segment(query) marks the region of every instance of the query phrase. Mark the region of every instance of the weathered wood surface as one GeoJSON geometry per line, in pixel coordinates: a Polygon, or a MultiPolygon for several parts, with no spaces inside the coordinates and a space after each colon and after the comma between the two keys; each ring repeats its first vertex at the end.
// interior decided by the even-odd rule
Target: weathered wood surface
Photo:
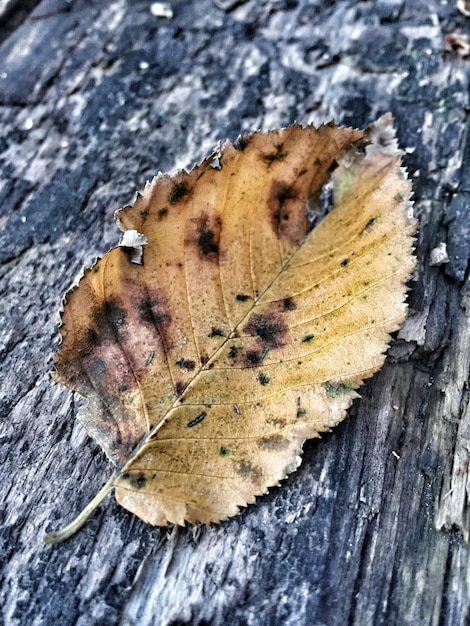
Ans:
{"type": "Polygon", "coordinates": [[[469,402],[470,328],[469,252],[470,144],[468,134],[468,61],[444,52],[444,35],[468,31],[468,21],[449,0],[394,0],[365,1],[275,0],[242,2],[228,12],[209,0],[173,2],[173,20],[152,16],[149,1],[50,0],[22,2],[0,1],[0,301],[1,417],[0,426],[1,618],[7,626],[26,625],[282,625],[378,624],[463,625],[470,619],[469,514],[470,407],[469,402]],[[58,312],[62,295],[86,266],[118,241],[111,215],[158,171],[192,166],[220,140],[247,130],[329,119],[361,127],[389,109],[395,116],[400,143],[407,151],[405,162],[414,181],[416,209],[421,224],[417,245],[418,267],[409,298],[413,312],[392,348],[385,368],[365,387],[348,420],[319,442],[308,442],[299,472],[236,518],[213,528],[163,529],[147,527],[108,498],[77,537],[55,548],[42,543],[43,533],[71,519],[107,479],[112,468],[74,419],[79,399],[51,381],[49,373],[57,340],[58,312]],[[431,267],[430,253],[441,241],[447,244],[449,263],[431,267]]]}

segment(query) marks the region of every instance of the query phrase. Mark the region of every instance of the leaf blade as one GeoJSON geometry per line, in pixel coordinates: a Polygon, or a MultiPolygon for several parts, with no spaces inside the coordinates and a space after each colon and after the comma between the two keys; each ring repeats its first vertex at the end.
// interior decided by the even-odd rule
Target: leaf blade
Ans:
{"type": "Polygon", "coordinates": [[[368,130],[368,137],[376,140],[364,155],[356,150],[364,143],[364,132],[327,125],[317,129],[297,126],[268,134],[252,133],[237,146],[226,144],[217,170],[209,159],[189,173],[157,177],[135,204],[118,212],[117,219],[122,230],[135,229],[147,238],[142,266],[131,262],[127,251],[119,248],[108,253],[69,295],[64,315],[63,343],[57,361],[58,379],[88,396],[94,416],[81,419],[120,468],[115,482],[117,502],[152,524],[219,521],[236,513],[299,466],[302,442],[328,429],[343,419],[358,386],[381,366],[391,334],[406,315],[405,284],[413,269],[412,236],[415,226],[409,215],[410,184],[399,168],[399,153],[391,135],[389,118],[368,130]],[[332,180],[337,200],[334,208],[312,233],[304,207],[319,195],[331,169],[338,162],[332,180]],[[91,341],[99,331],[97,320],[101,320],[101,341],[91,341]],[[79,354],[78,362],[70,366],[70,353],[79,354]]]}

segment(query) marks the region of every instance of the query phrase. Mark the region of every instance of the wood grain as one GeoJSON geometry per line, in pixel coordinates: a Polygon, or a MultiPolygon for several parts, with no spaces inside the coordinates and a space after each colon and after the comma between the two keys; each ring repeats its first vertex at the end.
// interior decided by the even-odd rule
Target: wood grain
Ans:
{"type": "Polygon", "coordinates": [[[0,38],[0,360],[0,508],[1,618],[7,626],[28,624],[95,625],[245,624],[464,625],[469,619],[468,479],[469,287],[469,220],[468,61],[443,54],[445,34],[465,32],[469,22],[452,3],[415,1],[245,2],[226,12],[211,1],[173,3],[173,20],[152,17],[148,2],[42,0],[14,19],[17,3],[11,3],[0,38]],[[414,182],[415,206],[421,224],[417,244],[418,266],[409,301],[414,313],[395,341],[383,370],[366,385],[348,420],[320,441],[307,444],[301,471],[237,518],[214,527],[165,530],[148,527],[108,499],[76,538],[59,547],[45,546],[42,534],[73,515],[108,477],[107,460],[75,420],[79,399],[52,382],[49,374],[56,345],[61,297],[87,266],[119,240],[111,215],[157,172],[191,166],[195,155],[201,160],[223,136],[234,140],[242,131],[330,120],[362,128],[388,109],[394,114],[401,147],[408,148],[405,163],[414,182]],[[430,251],[445,241],[450,263],[431,267],[430,251]]]}

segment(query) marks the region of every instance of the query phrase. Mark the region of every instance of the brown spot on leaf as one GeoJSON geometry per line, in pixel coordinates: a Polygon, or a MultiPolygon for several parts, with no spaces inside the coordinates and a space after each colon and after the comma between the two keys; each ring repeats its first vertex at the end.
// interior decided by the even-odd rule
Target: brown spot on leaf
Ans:
{"type": "Polygon", "coordinates": [[[158,220],[160,221],[168,215],[168,208],[164,207],[165,208],[161,208],[158,212],[158,220]]]}
{"type": "Polygon", "coordinates": [[[236,296],[236,300],[241,302],[245,302],[249,300],[250,298],[250,296],[245,294],[239,294],[236,296]]]}

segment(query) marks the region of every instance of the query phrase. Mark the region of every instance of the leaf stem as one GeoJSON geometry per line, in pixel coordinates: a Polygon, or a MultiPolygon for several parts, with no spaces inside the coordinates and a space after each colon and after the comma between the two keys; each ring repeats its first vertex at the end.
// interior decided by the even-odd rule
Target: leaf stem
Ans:
{"type": "Polygon", "coordinates": [[[93,499],[72,522],[58,531],[47,533],[44,538],[44,541],[49,544],[56,544],[64,541],[69,538],[79,530],[86,522],[91,515],[112,489],[114,485],[114,481],[118,472],[116,470],[102,488],[93,499]]]}

